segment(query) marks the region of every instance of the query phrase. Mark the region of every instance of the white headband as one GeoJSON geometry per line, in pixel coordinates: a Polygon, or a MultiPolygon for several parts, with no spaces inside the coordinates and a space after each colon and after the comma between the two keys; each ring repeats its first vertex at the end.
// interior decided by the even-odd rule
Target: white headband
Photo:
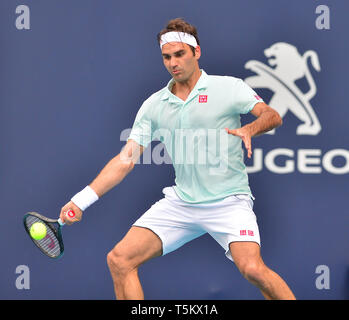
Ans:
{"type": "Polygon", "coordinates": [[[160,41],[160,47],[161,49],[163,45],[170,42],[182,42],[192,46],[195,48],[198,45],[196,40],[195,37],[187,33],[174,31],[172,32],[168,32],[162,35],[160,41]]]}

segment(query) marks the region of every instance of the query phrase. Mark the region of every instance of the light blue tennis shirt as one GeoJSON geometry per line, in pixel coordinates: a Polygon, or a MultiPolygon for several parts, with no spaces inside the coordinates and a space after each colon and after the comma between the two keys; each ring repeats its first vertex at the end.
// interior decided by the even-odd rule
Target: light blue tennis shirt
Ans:
{"type": "Polygon", "coordinates": [[[191,203],[200,203],[213,202],[234,194],[248,194],[253,198],[249,185],[246,169],[243,158],[242,140],[226,132],[224,128],[235,129],[241,127],[240,114],[245,114],[251,111],[256,103],[264,101],[243,80],[229,76],[208,75],[201,69],[201,76],[186,100],[182,100],[171,92],[174,80],[170,80],[167,86],[152,95],[143,103],[136,116],[129,138],[146,147],[154,140],[159,140],[165,145],[175,170],[175,191],[182,200],[191,203]]]}

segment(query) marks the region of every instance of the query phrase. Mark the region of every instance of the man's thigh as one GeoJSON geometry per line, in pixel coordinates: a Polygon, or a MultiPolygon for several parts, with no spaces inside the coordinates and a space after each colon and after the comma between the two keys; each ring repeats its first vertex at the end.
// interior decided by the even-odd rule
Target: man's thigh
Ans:
{"type": "Polygon", "coordinates": [[[133,265],[138,266],[150,259],[156,257],[161,256],[162,252],[162,243],[159,237],[152,231],[146,228],[134,226],[132,226],[121,241],[115,246],[113,250],[116,255],[120,255],[124,257],[129,262],[133,265]]]}
{"type": "Polygon", "coordinates": [[[229,247],[232,257],[236,264],[240,264],[253,262],[257,263],[262,262],[262,260],[260,252],[260,247],[258,243],[250,241],[240,241],[242,242],[236,241],[238,242],[233,242],[229,244],[229,247]]]}

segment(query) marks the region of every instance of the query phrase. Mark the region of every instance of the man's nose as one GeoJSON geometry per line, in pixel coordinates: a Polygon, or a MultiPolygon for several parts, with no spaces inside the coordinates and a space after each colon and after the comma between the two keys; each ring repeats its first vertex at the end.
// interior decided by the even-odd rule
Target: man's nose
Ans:
{"type": "Polygon", "coordinates": [[[178,65],[178,61],[175,57],[171,57],[170,62],[170,67],[173,68],[177,66],[178,65]]]}

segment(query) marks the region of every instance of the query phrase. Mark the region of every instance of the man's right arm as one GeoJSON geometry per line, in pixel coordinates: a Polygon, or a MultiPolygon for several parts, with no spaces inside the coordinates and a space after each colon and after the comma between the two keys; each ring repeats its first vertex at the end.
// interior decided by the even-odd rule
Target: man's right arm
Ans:
{"type": "MultiPolygon", "coordinates": [[[[99,198],[117,185],[131,172],[144,150],[144,147],[140,145],[130,138],[120,153],[109,161],[89,186],[92,190],[99,198]]],[[[73,201],[69,201],[61,210],[60,217],[62,221],[68,224],[81,220],[82,216],[82,211],[73,201]],[[71,218],[67,217],[65,213],[70,210],[74,211],[75,216],[71,218]]]]}
{"type": "Polygon", "coordinates": [[[89,186],[92,188],[99,198],[117,185],[131,172],[139,158],[144,151],[144,147],[139,144],[133,140],[129,140],[120,153],[109,161],[98,175],[89,186]]]}

